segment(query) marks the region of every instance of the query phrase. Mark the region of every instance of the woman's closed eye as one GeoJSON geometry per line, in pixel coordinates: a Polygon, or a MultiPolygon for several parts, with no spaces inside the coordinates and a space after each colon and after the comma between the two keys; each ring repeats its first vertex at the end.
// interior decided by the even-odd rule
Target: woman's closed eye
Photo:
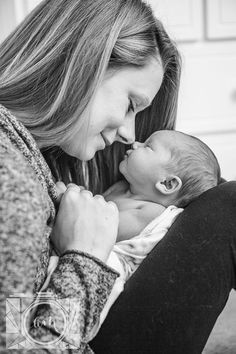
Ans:
{"type": "Polygon", "coordinates": [[[133,99],[129,99],[129,104],[127,112],[128,112],[128,113],[132,111],[133,113],[135,110],[134,104],[132,100],[133,99]]]}
{"type": "Polygon", "coordinates": [[[146,143],[145,146],[146,147],[152,150],[152,148],[150,144],[151,143],[146,143]]]}

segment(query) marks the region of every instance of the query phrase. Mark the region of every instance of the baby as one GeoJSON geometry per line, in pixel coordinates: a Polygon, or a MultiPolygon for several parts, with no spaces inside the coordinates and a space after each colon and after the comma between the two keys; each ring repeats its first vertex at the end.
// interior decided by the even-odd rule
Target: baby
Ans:
{"type": "MultiPolygon", "coordinates": [[[[153,248],[165,235],[171,225],[187,205],[205,191],[217,185],[220,179],[220,167],[214,154],[207,145],[197,138],[180,132],[168,130],[154,132],[144,143],[135,142],[119,165],[119,169],[125,179],[111,186],[103,195],[106,200],[115,202],[119,210],[119,224],[117,241],[109,257],[107,264],[117,270],[120,274],[116,281],[109,298],[100,316],[99,322],[95,326],[90,339],[95,336],[112,305],[123,290],[125,283],[153,248]]],[[[51,257],[53,261],[50,266],[49,274],[55,269],[58,257],[51,257]]]]}
{"type": "Polygon", "coordinates": [[[154,132],[144,143],[135,142],[119,165],[119,170],[126,179],[111,186],[104,194],[105,200],[115,202],[119,210],[119,224],[117,242],[114,247],[107,262],[109,266],[114,267],[121,275],[116,281],[111,294],[101,314],[99,323],[94,327],[94,335],[98,331],[112,305],[123,290],[125,283],[152,249],[164,236],[178,215],[182,212],[183,208],[205,191],[217,185],[220,179],[220,169],[217,159],[209,147],[197,138],[180,132],[168,130],[154,132]]]}
{"type": "Polygon", "coordinates": [[[220,168],[217,160],[214,154],[207,145],[197,138],[177,131],[167,130],[154,132],[144,143],[135,142],[132,149],[127,151],[123,160],[120,164],[119,169],[127,181],[120,181],[109,188],[104,194],[106,200],[115,202],[119,210],[119,228],[117,241],[129,239],[141,232],[148,223],[163,212],[168,206],[173,205],[182,208],[186,206],[205,191],[217,185],[220,179],[220,168]]]}

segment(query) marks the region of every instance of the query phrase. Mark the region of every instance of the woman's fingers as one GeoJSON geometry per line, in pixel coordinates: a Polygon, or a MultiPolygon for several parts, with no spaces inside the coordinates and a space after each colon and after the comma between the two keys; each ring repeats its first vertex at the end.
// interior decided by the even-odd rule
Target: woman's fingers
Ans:
{"type": "Polygon", "coordinates": [[[107,204],[114,209],[115,209],[115,210],[118,214],[118,209],[116,204],[112,201],[108,201],[107,204]]]}
{"type": "Polygon", "coordinates": [[[84,190],[85,188],[86,187],[75,185],[77,184],[71,183],[70,183],[66,186],[62,181],[58,181],[57,183],[56,181],[56,188],[58,196],[57,199],[57,204],[60,204],[61,200],[62,197],[65,192],[70,188],[74,188],[78,191],[84,190]]]}
{"type": "Polygon", "coordinates": [[[69,183],[68,185],[67,183],[67,188],[72,187],[76,187],[80,189],[81,190],[85,190],[85,187],[80,185],[78,185],[74,183],[69,183]]]}
{"type": "Polygon", "coordinates": [[[99,201],[105,201],[104,197],[101,195],[95,195],[94,198],[99,201]]]}
{"type": "Polygon", "coordinates": [[[74,249],[89,253],[102,260],[106,261],[115,242],[117,236],[119,216],[117,206],[112,202],[106,202],[104,198],[100,195],[93,196],[91,192],[84,189],[82,191],[78,185],[70,184],[67,188],[61,201],[53,231],[51,235],[51,239],[59,254],[63,253],[67,250],[74,249]]]}
{"type": "Polygon", "coordinates": [[[81,193],[83,196],[89,197],[93,197],[93,195],[91,191],[86,190],[82,190],[81,193]]]}
{"type": "Polygon", "coordinates": [[[85,187],[80,185],[78,186],[80,189],[81,190],[85,190],[85,187]]]}
{"type": "Polygon", "coordinates": [[[82,187],[78,186],[78,185],[73,183],[69,183],[67,186],[67,191],[71,189],[73,189],[77,191],[78,192],[80,192],[82,189],[82,187]]]}

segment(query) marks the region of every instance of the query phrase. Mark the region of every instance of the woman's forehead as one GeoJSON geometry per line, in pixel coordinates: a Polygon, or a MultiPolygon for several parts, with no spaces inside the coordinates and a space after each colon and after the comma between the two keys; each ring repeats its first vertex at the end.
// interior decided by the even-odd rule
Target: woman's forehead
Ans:
{"type": "Polygon", "coordinates": [[[151,59],[146,65],[142,67],[132,66],[130,65],[117,70],[109,69],[106,74],[104,80],[107,81],[116,83],[118,85],[131,90],[139,92],[140,90],[140,95],[145,96],[150,100],[151,89],[158,91],[163,78],[164,73],[163,69],[162,64],[155,59],[151,59]]]}

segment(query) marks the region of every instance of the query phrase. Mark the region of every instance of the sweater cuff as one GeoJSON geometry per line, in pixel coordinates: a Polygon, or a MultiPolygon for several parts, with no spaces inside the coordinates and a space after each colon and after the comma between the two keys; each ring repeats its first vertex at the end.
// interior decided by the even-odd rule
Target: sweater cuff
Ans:
{"type": "Polygon", "coordinates": [[[86,252],[76,250],[72,249],[73,250],[68,250],[62,254],[59,258],[62,259],[75,259],[77,258],[76,255],[87,258],[88,259],[93,261],[104,270],[112,273],[117,277],[120,275],[116,270],[109,266],[101,260],[98,258],[86,252]]]}

